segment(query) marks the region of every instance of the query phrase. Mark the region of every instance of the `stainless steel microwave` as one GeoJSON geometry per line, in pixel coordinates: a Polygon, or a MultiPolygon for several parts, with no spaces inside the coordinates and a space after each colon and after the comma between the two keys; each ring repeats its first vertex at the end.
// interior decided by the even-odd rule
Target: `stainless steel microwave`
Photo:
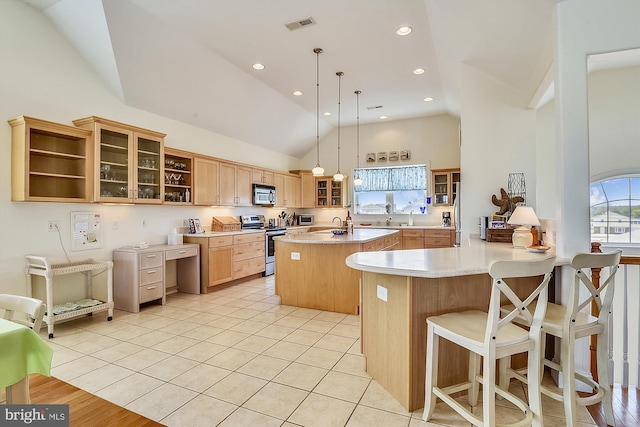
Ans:
{"type": "Polygon", "coordinates": [[[275,205],[276,199],[275,187],[266,185],[258,184],[253,184],[253,205],[266,205],[271,206],[275,205]]]}
{"type": "Polygon", "coordinates": [[[308,214],[299,214],[297,218],[298,225],[310,225],[314,224],[314,215],[308,214]]]}

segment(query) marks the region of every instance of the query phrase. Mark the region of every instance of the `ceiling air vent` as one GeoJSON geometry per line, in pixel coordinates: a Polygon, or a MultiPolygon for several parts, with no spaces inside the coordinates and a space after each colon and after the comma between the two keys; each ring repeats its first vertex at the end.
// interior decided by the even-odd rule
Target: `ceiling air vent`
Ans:
{"type": "Polygon", "coordinates": [[[312,17],[308,17],[297,21],[291,22],[284,25],[291,31],[305,27],[316,23],[314,19],[312,17]]]}
{"type": "Polygon", "coordinates": [[[371,110],[383,108],[383,106],[382,105],[379,105],[375,106],[371,106],[367,107],[367,110],[371,110]]]}

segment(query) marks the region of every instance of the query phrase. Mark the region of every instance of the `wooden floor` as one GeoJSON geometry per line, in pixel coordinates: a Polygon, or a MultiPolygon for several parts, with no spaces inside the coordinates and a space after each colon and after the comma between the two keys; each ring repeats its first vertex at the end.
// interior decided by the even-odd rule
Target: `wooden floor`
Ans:
{"type": "MultiPolygon", "coordinates": [[[[616,384],[613,389],[613,408],[615,416],[616,427],[635,427],[640,426],[640,391],[634,387],[628,388],[623,388],[616,384]]],[[[588,407],[590,414],[598,426],[602,427],[607,426],[603,409],[599,403],[588,407]]]]}
{"type": "Polygon", "coordinates": [[[36,374],[30,376],[30,388],[31,404],[69,404],[70,427],[104,427],[113,426],[124,427],[128,426],[145,427],[163,426],[163,425],[138,414],[116,405],[110,402],[53,377],[47,377],[36,374]]]}

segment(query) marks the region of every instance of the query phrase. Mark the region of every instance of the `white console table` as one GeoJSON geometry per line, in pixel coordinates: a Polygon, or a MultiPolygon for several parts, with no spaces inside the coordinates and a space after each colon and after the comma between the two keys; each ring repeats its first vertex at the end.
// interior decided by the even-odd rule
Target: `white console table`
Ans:
{"type": "Polygon", "coordinates": [[[46,257],[26,255],[28,263],[27,272],[27,291],[31,297],[33,290],[32,275],[40,276],[45,278],[46,294],[46,313],[43,319],[48,327],[48,333],[50,340],[54,335],[54,326],[56,321],[68,319],[84,315],[90,315],[95,312],[108,310],[108,321],[112,321],[114,308],[113,295],[112,277],[113,261],[98,262],[90,259],[77,262],[72,262],[60,264],[51,264],[46,257]],[[53,280],[54,276],[73,274],[74,273],[83,273],[86,278],[86,299],[58,306],[62,311],[57,314],[54,311],[54,302],[53,293],[54,287],[53,280]],[[99,274],[105,271],[107,272],[107,302],[93,300],[92,279],[95,274],[99,274]]]}
{"type": "Polygon", "coordinates": [[[143,249],[136,247],[124,247],[113,251],[114,268],[114,294],[115,308],[131,312],[139,313],[141,304],[152,301],[160,301],[163,306],[166,302],[166,295],[176,291],[196,294],[200,294],[200,267],[199,244],[184,244],[180,245],[153,245],[143,249]]]}

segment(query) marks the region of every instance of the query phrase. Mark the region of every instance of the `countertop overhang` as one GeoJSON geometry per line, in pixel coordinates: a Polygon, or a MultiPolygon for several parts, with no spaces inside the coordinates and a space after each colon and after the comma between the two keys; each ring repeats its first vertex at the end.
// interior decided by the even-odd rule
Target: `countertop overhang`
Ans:
{"type": "MultiPolygon", "coordinates": [[[[358,252],[346,257],[346,265],[354,269],[366,272],[405,276],[433,278],[452,277],[488,273],[488,265],[495,260],[534,260],[556,255],[552,249],[545,253],[532,253],[525,249],[515,249],[510,244],[500,243],[489,243],[476,239],[471,239],[466,246],[460,247],[429,249],[419,249],[373,252],[358,252]]],[[[569,265],[569,260],[556,257],[556,266],[569,265]]]]}
{"type": "Polygon", "coordinates": [[[357,243],[365,243],[379,238],[399,234],[398,230],[387,229],[387,230],[374,228],[370,229],[356,229],[351,233],[347,233],[340,235],[333,235],[331,230],[325,230],[306,233],[292,234],[288,234],[274,237],[274,241],[280,241],[290,243],[317,244],[334,244],[357,243]]]}

